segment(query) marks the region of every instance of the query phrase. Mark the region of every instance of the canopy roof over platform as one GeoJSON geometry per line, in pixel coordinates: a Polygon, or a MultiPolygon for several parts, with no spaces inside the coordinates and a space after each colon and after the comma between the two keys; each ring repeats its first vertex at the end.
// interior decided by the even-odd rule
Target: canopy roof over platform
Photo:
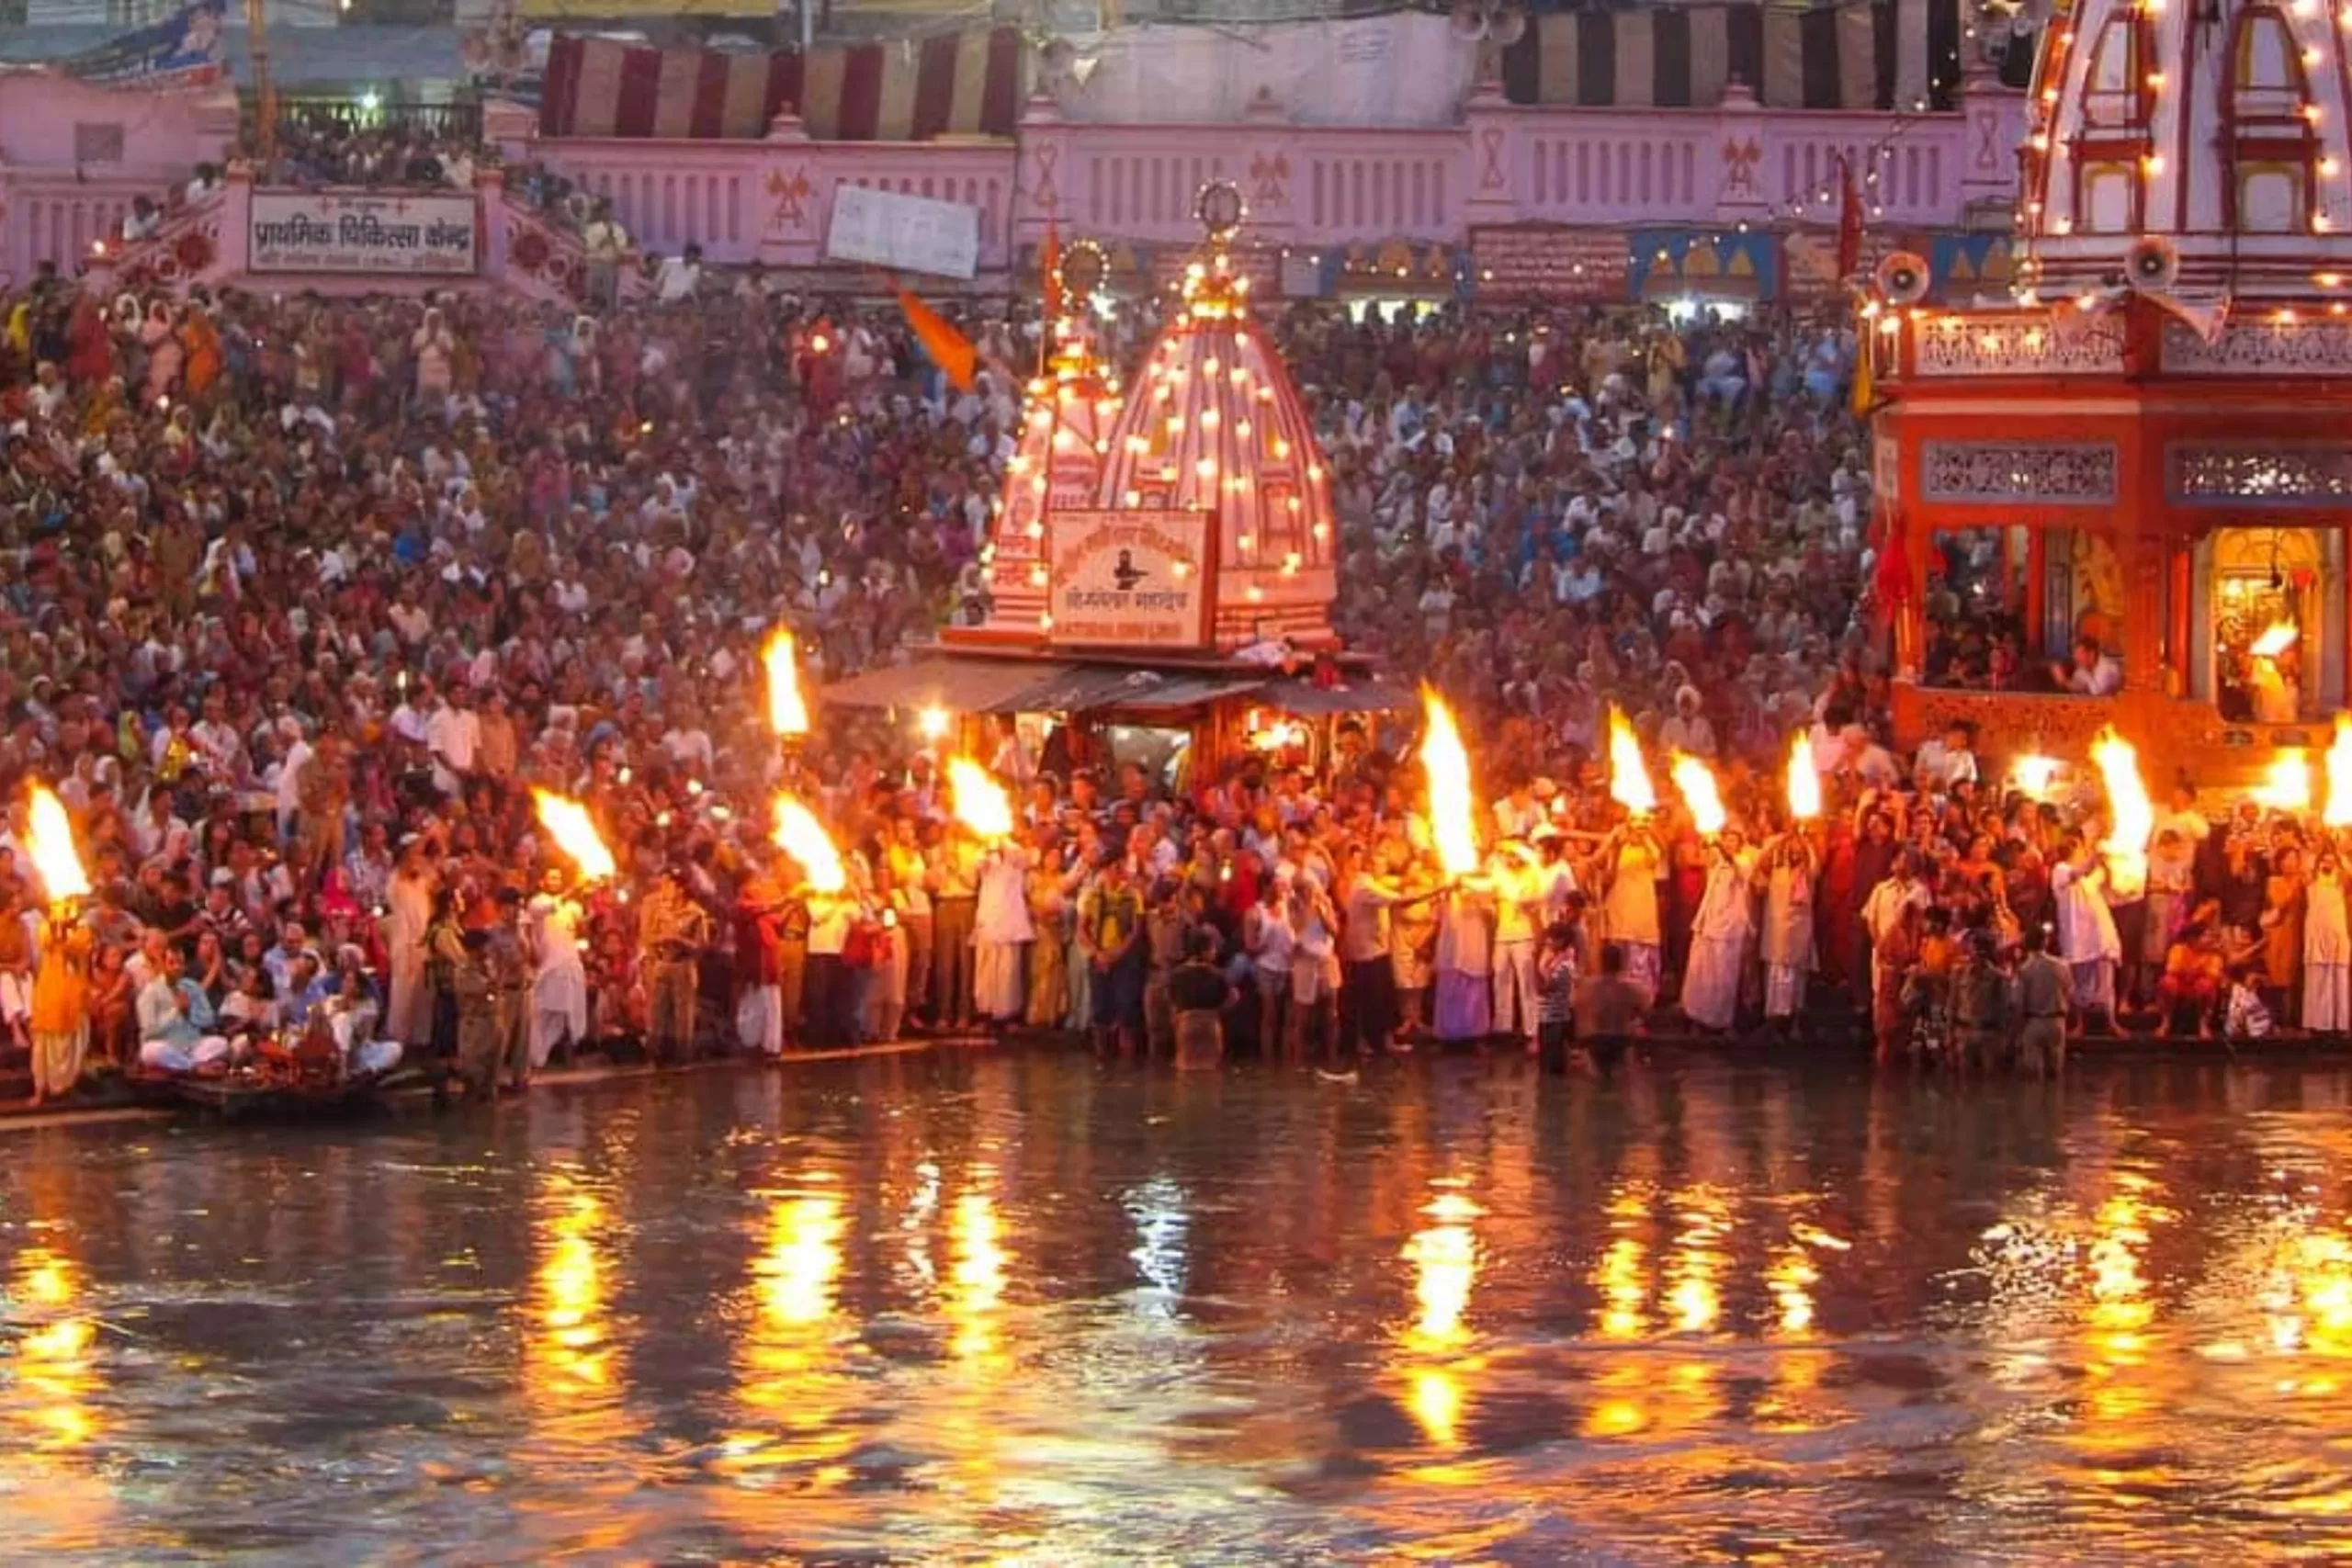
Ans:
{"type": "Polygon", "coordinates": [[[1000,714],[1115,710],[1171,713],[1240,696],[1302,716],[1402,710],[1416,707],[1418,696],[1410,687],[1368,679],[1327,687],[1275,671],[1221,667],[1156,669],[1110,662],[1079,662],[939,653],[902,665],[866,671],[824,688],[823,701],[847,707],[938,707],[951,712],[1000,714]]]}

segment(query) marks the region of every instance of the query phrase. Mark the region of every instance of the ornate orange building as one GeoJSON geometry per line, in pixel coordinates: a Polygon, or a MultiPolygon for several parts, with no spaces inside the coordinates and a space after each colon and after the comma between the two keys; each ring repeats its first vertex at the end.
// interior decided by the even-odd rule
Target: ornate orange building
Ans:
{"type": "Polygon", "coordinates": [[[1955,717],[1974,721],[1989,755],[2040,750],[2077,757],[2100,726],[2115,722],[2164,775],[2183,765],[2205,783],[2249,776],[2279,748],[2324,744],[2319,723],[2345,704],[2352,605],[2345,556],[2352,494],[2352,84],[2335,7],[2307,0],[2215,7],[2192,0],[2086,0],[2048,34],[2037,74],[2018,217],[2021,254],[2016,299],[1939,308],[1919,302],[1917,272],[1888,271],[1863,342],[1888,400],[1875,424],[1875,491],[1903,550],[1880,579],[1897,613],[1897,733],[1911,743],[1955,717]]]}

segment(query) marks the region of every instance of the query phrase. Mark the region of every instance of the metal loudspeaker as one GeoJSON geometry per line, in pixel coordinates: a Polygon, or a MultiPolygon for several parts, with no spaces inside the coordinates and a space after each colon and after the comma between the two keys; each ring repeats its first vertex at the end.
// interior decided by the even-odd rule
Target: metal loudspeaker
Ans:
{"type": "Polygon", "coordinates": [[[1916,253],[1895,252],[1883,258],[1875,270],[1874,282],[1879,291],[1890,303],[1899,306],[1917,304],[1927,297],[1931,282],[1929,263],[1916,253]]]}
{"type": "Polygon", "coordinates": [[[2156,292],[2169,290],[2177,283],[2180,266],[2177,248],[2170,239],[2160,235],[2148,235],[2135,241],[2127,254],[2125,271],[2126,281],[2136,290],[2156,292]]]}

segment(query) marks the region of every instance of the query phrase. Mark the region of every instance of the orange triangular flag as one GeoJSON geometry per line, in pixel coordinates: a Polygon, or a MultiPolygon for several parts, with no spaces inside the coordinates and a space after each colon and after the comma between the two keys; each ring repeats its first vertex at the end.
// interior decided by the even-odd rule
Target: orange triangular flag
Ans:
{"type": "Polygon", "coordinates": [[[978,355],[972,342],[953,324],[909,290],[899,289],[897,299],[910,328],[922,348],[959,391],[971,390],[978,355]]]}

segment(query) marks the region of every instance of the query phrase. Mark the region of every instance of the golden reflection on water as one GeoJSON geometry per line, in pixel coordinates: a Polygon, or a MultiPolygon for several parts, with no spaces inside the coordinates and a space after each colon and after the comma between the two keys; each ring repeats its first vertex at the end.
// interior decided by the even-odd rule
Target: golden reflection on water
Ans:
{"type": "Polygon", "coordinates": [[[1672,1310],[1672,1329],[1680,1334],[1708,1334],[1717,1328],[1723,1309],[1718,1281],[1728,1260],[1726,1244],[1732,1232],[1733,1213],[1730,1202],[1721,1191],[1708,1187],[1691,1187],[1677,1192],[1670,1201],[1679,1224],[1669,1271],[1668,1304],[1672,1310]]]}
{"type": "Polygon", "coordinates": [[[1647,1244],[1644,1233],[1649,1227],[1648,1195],[1644,1189],[1621,1185],[1612,1193],[1605,1208],[1610,1238],[1595,1265],[1594,1282],[1600,1298],[1600,1334],[1604,1339],[1631,1340],[1645,1337],[1651,1332],[1647,1306],[1650,1292],[1647,1244]]]}
{"type": "Polygon", "coordinates": [[[97,1418],[89,1400],[99,1382],[94,1360],[98,1324],[82,1309],[88,1286],[75,1260],[48,1247],[33,1247],[18,1254],[10,1290],[28,1325],[16,1348],[16,1377],[19,1393],[18,1414],[38,1449],[52,1452],[75,1450],[89,1445],[98,1436],[97,1418]]]}
{"type": "Polygon", "coordinates": [[[759,1249],[752,1262],[748,1308],[737,1356],[738,1402],[750,1424],[727,1438],[721,1471],[754,1484],[775,1477],[778,1467],[817,1464],[816,1484],[830,1486],[848,1480],[848,1471],[834,1466],[858,1441],[856,1431],[840,1419],[853,1397],[854,1384],[843,1370],[839,1283],[843,1265],[844,1206],[831,1172],[818,1171],[805,1178],[800,1190],[764,1194],[759,1249]]]}
{"type": "Polygon", "coordinates": [[[1479,1269],[1479,1246],[1471,1223],[1484,1212],[1452,1182],[1442,1182],[1419,1213],[1430,1222],[1410,1235],[1402,1257],[1414,1267],[1415,1319],[1403,1337],[1407,1358],[1407,1401],[1412,1415],[1432,1445],[1449,1450],[1459,1446],[1459,1425],[1465,1396],[1462,1375],[1475,1365],[1459,1354],[1471,1337],[1465,1320],[1479,1269]]]}
{"type": "Polygon", "coordinates": [[[615,1284],[609,1234],[615,1223],[601,1194],[571,1172],[549,1172],[530,1209],[533,1249],[538,1258],[526,1307],[521,1382],[525,1402],[540,1431],[580,1446],[621,1439],[631,1428],[624,1405],[618,1335],[610,1312],[615,1284]]]}
{"type": "Polygon", "coordinates": [[[993,1188],[994,1168],[979,1164],[969,1174],[973,1186],[957,1197],[950,1219],[950,1275],[944,1305],[951,1325],[950,1349],[957,1359],[969,1363],[989,1363],[998,1356],[997,1319],[1008,1276],[1010,1255],[1001,1239],[1003,1229],[993,1188]]]}

